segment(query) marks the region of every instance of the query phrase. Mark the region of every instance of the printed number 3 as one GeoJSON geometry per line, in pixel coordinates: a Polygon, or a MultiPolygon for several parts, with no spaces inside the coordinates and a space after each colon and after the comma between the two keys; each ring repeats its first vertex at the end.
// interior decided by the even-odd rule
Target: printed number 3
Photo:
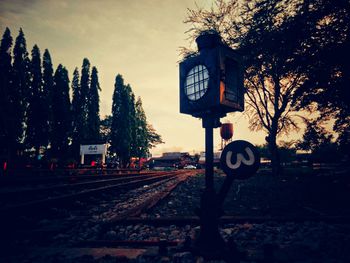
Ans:
{"type": "Polygon", "coordinates": [[[226,162],[227,166],[231,169],[236,169],[240,167],[241,165],[241,163],[243,163],[248,166],[254,165],[255,159],[254,155],[252,151],[248,146],[247,148],[246,146],[245,151],[248,155],[249,158],[247,159],[240,153],[237,154],[237,160],[235,164],[232,164],[231,159],[232,155],[232,151],[228,151],[226,157],[226,162]]]}

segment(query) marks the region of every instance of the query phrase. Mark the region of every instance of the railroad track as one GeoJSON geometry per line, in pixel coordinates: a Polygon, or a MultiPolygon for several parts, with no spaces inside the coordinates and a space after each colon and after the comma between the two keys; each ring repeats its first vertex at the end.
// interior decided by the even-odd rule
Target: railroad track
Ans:
{"type": "Polygon", "coordinates": [[[98,178],[109,179],[127,176],[151,175],[158,173],[154,171],[140,171],[136,172],[132,170],[133,171],[123,171],[111,169],[107,171],[91,170],[90,174],[80,173],[78,169],[72,170],[65,170],[59,173],[55,172],[46,172],[42,175],[40,172],[36,175],[9,176],[0,178],[0,189],[10,187],[15,188],[34,187],[38,185],[54,185],[62,183],[71,183],[87,181],[92,180],[97,180],[98,178]]]}
{"type": "Polygon", "coordinates": [[[165,175],[166,174],[149,173],[145,174],[141,174],[137,176],[133,175],[128,175],[109,177],[110,179],[103,177],[86,179],[82,182],[77,182],[74,178],[68,183],[61,183],[53,184],[46,186],[31,187],[8,189],[0,191],[0,202],[3,207],[17,203],[25,202],[43,199],[48,198],[52,198],[56,195],[71,194],[80,190],[85,190],[92,189],[104,186],[121,184],[121,183],[153,178],[157,176],[165,175]]]}
{"type": "MultiPolygon", "coordinates": [[[[149,182],[136,190],[136,189],[128,191],[129,196],[118,200],[119,207],[102,213],[100,217],[96,217],[86,228],[99,224],[103,228],[125,225],[128,226],[135,225],[171,226],[169,225],[184,226],[188,225],[194,227],[199,225],[199,217],[163,218],[140,218],[140,215],[153,206],[172,191],[181,180],[185,180],[187,176],[197,173],[197,171],[181,171],[173,176],[160,181],[149,182]],[[137,195],[140,202],[134,199],[137,195]],[[132,206],[124,206],[133,202],[132,206]]],[[[154,255],[155,259],[164,253],[170,257],[172,252],[166,254],[169,248],[174,249],[185,240],[179,240],[175,241],[158,239],[154,240],[107,240],[95,238],[96,239],[87,239],[80,242],[76,242],[73,246],[62,248],[54,244],[49,247],[36,248],[30,249],[31,253],[38,255],[51,251],[53,255],[58,254],[66,254],[77,253],[74,255],[86,255],[99,256],[108,254],[123,258],[135,258],[134,255],[138,256],[148,252],[154,248],[160,254],[154,255]]],[[[246,217],[238,216],[224,216],[221,220],[221,224],[237,224],[254,223],[258,224],[271,221],[278,223],[293,222],[324,222],[332,224],[350,224],[350,217],[335,217],[318,215],[320,216],[306,217],[258,217],[250,216],[246,217]]],[[[271,254],[269,250],[265,251],[262,247],[257,248],[253,247],[248,249],[242,260],[246,262],[273,262],[272,258],[268,258],[271,254]]],[[[284,248],[282,247],[275,249],[278,254],[289,253],[289,247],[284,248]]],[[[45,234],[53,234],[46,229],[45,234]]],[[[35,232],[31,233],[40,233],[40,229],[35,232]]],[[[57,233],[63,233],[59,229],[57,233]]]]}
{"type": "MultiPolygon", "coordinates": [[[[1,229],[0,245],[8,248],[8,250],[14,249],[15,255],[22,241],[28,244],[29,240],[32,246],[49,245],[54,249],[58,241],[60,245],[70,243],[76,243],[79,236],[83,235],[95,226],[104,222],[107,226],[108,224],[130,216],[136,216],[157,204],[157,202],[168,195],[175,187],[189,176],[196,174],[196,171],[177,171],[173,172],[159,173],[157,176],[120,183],[114,185],[106,186],[52,199],[35,201],[5,209],[1,209],[0,215],[1,229]],[[77,210],[68,209],[69,213],[68,217],[53,216],[51,211],[53,207],[66,206],[74,200],[82,199],[84,197],[91,197],[92,195],[96,196],[95,200],[91,202],[86,198],[87,204],[77,210]],[[58,234],[69,237],[64,241],[54,239],[58,234]],[[120,196],[115,194],[120,188],[124,189],[129,189],[120,196]],[[101,212],[101,203],[108,204],[101,212]],[[114,192],[105,196],[101,194],[107,192],[114,192]],[[43,225],[40,221],[44,219],[47,223],[43,225]],[[125,203],[131,204],[125,209],[125,203]]],[[[34,247],[32,251],[37,250],[34,247]]]]}
{"type": "MultiPolygon", "coordinates": [[[[229,215],[220,217],[219,225],[234,224],[239,224],[250,223],[259,224],[268,222],[285,223],[291,222],[295,223],[312,222],[322,222],[334,224],[346,224],[350,225],[350,216],[283,216],[232,216],[229,215]]],[[[133,217],[121,218],[106,223],[106,225],[133,225],[142,224],[156,226],[168,226],[172,225],[181,226],[189,225],[200,226],[200,218],[196,216],[183,216],[181,217],[168,217],[156,218],[152,217],[146,218],[133,217]]]]}
{"type": "Polygon", "coordinates": [[[189,177],[197,173],[196,171],[180,171],[173,177],[168,178],[164,180],[156,182],[149,186],[149,191],[145,191],[136,199],[127,199],[123,202],[121,202],[117,205],[122,208],[120,209],[116,208],[108,218],[104,220],[104,224],[112,224],[116,221],[122,220],[131,216],[138,216],[144,212],[155,206],[158,202],[168,196],[178,185],[184,181],[189,177]]]}
{"type": "Polygon", "coordinates": [[[20,199],[25,201],[13,204],[9,203],[0,209],[0,215],[8,217],[23,214],[30,212],[34,212],[38,209],[42,210],[43,209],[54,206],[67,205],[71,202],[80,198],[86,197],[97,196],[103,193],[114,191],[118,193],[119,190],[124,190],[138,187],[156,182],[161,182],[181,174],[181,171],[174,171],[172,172],[159,172],[155,174],[148,175],[132,176],[112,179],[61,185],[57,186],[44,187],[39,189],[30,189],[22,191],[15,191],[6,193],[2,193],[2,198],[8,197],[9,201],[13,196],[22,196],[20,199]],[[55,194],[52,194],[54,190],[59,192],[55,194]],[[33,199],[34,193],[37,197],[33,199]]]}

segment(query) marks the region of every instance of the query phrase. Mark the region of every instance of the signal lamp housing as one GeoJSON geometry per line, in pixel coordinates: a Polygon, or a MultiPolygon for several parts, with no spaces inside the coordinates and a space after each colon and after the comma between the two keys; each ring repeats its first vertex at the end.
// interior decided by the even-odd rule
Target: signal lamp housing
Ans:
{"type": "Polygon", "coordinates": [[[189,114],[195,117],[202,117],[208,115],[225,116],[227,112],[244,111],[244,97],[243,74],[243,69],[240,56],[236,51],[230,48],[222,42],[220,36],[216,33],[206,31],[196,39],[199,52],[196,54],[183,60],[180,64],[180,113],[189,114]]]}

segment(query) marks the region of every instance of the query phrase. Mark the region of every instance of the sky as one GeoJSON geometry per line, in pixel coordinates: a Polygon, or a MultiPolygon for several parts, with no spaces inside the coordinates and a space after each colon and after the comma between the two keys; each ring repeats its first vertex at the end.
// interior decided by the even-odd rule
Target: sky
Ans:
{"type": "MultiPolygon", "coordinates": [[[[23,29],[27,42],[27,47],[29,54],[34,44],[38,45],[42,54],[46,48],[50,51],[54,67],[61,63],[68,69],[71,80],[74,67],[81,69],[82,62],[85,57],[89,59],[92,66],[97,66],[101,89],[100,96],[100,113],[101,117],[111,113],[112,97],[114,86],[115,76],[121,73],[125,82],[130,84],[136,97],[141,97],[148,122],[152,124],[165,143],[158,146],[151,151],[154,156],[160,156],[163,152],[178,151],[194,153],[204,151],[204,131],[200,119],[179,113],[179,68],[178,63],[181,58],[179,51],[180,46],[189,46],[190,42],[186,33],[190,26],[182,22],[187,18],[188,9],[194,9],[197,3],[198,7],[207,8],[213,4],[211,0],[141,0],[4,0],[0,0],[0,27],[1,35],[8,26],[13,38],[17,37],[19,28],[23,29]]],[[[232,122],[234,127],[234,139],[240,139],[249,141],[254,144],[263,144],[266,135],[262,132],[249,132],[247,116],[241,113],[234,113],[222,119],[222,122],[232,122]]],[[[220,148],[220,138],[219,129],[214,130],[214,147],[216,151],[220,148]]],[[[287,141],[295,137],[295,133],[291,138],[282,138],[287,141]]]]}

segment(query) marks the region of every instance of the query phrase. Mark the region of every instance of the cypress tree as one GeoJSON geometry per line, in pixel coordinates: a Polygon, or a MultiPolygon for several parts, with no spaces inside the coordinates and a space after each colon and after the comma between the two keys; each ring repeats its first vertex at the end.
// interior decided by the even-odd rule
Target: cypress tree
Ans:
{"type": "Polygon", "coordinates": [[[82,123],[82,126],[80,131],[78,132],[80,133],[83,140],[83,141],[87,140],[88,136],[88,125],[87,121],[88,111],[88,100],[90,81],[90,63],[88,59],[84,58],[82,66],[81,75],[80,90],[81,90],[80,94],[81,104],[81,110],[80,115],[82,123]]]}
{"type": "Polygon", "coordinates": [[[90,86],[88,98],[88,113],[87,120],[88,136],[88,140],[92,141],[98,141],[100,138],[100,133],[99,129],[100,125],[99,106],[99,95],[100,87],[98,79],[98,72],[95,66],[92,69],[90,86]]]}
{"type": "Polygon", "coordinates": [[[52,105],[53,113],[53,126],[51,146],[53,154],[58,157],[62,157],[67,154],[68,147],[71,130],[71,108],[69,96],[69,82],[68,73],[66,69],[60,64],[56,70],[54,77],[54,81],[55,83],[53,91],[53,98],[55,98],[52,105]]]}
{"type": "Polygon", "coordinates": [[[73,125],[72,135],[73,139],[73,148],[74,154],[77,158],[79,155],[79,148],[82,140],[80,131],[84,130],[83,129],[83,121],[81,92],[80,85],[79,81],[80,77],[78,69],[76,67],[73,73],[72,86],[72,92],[73,94],[72,99],[72,103],[73,125]]]}
{"type": "Polygon", "coordinates": [[[134,148],[136,147],[134,139],[135,133],[135,107],[134,109],[135,101],[134,96],[131,88],[128,83],[124,88],[122,94],[122,98],[123,120],[124,132],[123,137],[124,137],[123,160],[123,166],[126,167],[129,163],[130,159],[134,153],[134,148]]]}
{"type": "Polygon", "coordinates": [[[43,88],[40,51],[37,45],[34,45],[32,52],[32,58],[30,66],[31,72],[31,83],[30,90],[28,96],[28,102],[27,125],[26,140],[27,144],[30,148],[34,147],[36,155],[37,157],[41,146],[46,147],[48,142],[48,129],[46,111],[45,109],[46,105],[46,96],[44,95],[43,88]]]}
{"type": "Polygon", "coordinates": [[[0,51],[0,148],[0,155],[5,155],[9,154],[9,150],[11,145],[14,141],[13,135],[13,125],[14,117],[11,115],[15,113],[14,112],[11,103],[10,91],[11,89],[11,78],[12,70],[11,59],[12,61],[11,52],[12,42],[13,42],[10,31],[7,27],[1,40],[0,51]]]}
{"type": "Polygon", "coordinates": [[[124,85],[124,81],[121,75],[117,74],[115,81],[115,87],[113,97],[111,126],[110,133],[110,142],[111,144],[110,151],[117,154],[122,165],[126,167],[129,163],[131,156],[143,157],[147,155],[150,148],[154,147],[156,144],[163,143],[161,136],[157,134],[153,127],[147,123],[145,114],[142,107],[142,103],[140,97],[135,104],[135,97],[130,86],[131,85],[124,85]]]}
{"type": "Polygon", "coordinates": [[[152,125],[147,123],[146,115],[142,106],[142,102],[140,97],[139,97],[135,105],[135,110],[136,116],[135,114],[136,126],[135,124],[136,130],[136,136],[137,154],[136,156],[140,158],[145,157],[149,154],[149,150],[159,144],[163,143],[161,136],[155,130],[152,125]]]}
{"type": "Polygon", "coordinates": [[[146,116],[144,110],[142,106],[142,102],[140,97],[138,97],[138,98],[135,105],[135,131],[136,135],[135,138],[137,147],[136,150],[136,156],[140,158],[142,157],[146,157],[149,152],[148,149],[147,127],[147,123],[146,116]]]}
{"type": "Polygon", "coordinates": [[[22,29],[20,29],[19,34],[16,39],[13,54],[14,52],[13,73],[13,79],[10,92],[13,111],[13,118],[14,124],[13,135],[18,145],[14,146],[14,150],[18,149],[19,145],[22,141],[24,136],[25,118],[28,102],[28,95],[30,83],[30,77],[29,62],[28,53],[26,47],[26,41],[22,29]]]}
{"type": "Polygon", "coordinates": [[[136,139],[136,121],[135,100],[135,96],[130,85],[128,83],[125,88],[125,92],[126,92],[125,96],[126,110],[127,124],[129,128],[129,134],[130,132],[129,140],[130,138],[129,145],[129,159],[134,156],[136,155],[137,148],[136,139]]]}
{"type": "Polygon", "coordinates": [[[111,134],[111,146],[110,148],[112,152],[116,153],[120,153],[121,151],[121,139],[119,135],[121,132],[120,122],[122,118],[122,109],[121,111],[122,103],[122,91],[124,87],[124,81],[122,76],[118,74],[116,77],[115,81],[113,97],[112,104],[112,113],[111,134]]]}
{"type": "Polygon", "coordinates": [[[112,111],[112,116],[111,139],[111,151],[116,153],[119,159],[124,167],[129,162],[128,158],[130,150],[130,128],[128,125],[127,114],[128,114],[126,106],[127,102],[125,101],[126,93],[125,88],[124,81],[122,76],[118,74],[115,80],[115,87],[113,96],[112,111]]]}
{"type": "Polygon", "coordinates": [[[46,121],[46,125],[47,131],[48,141],[51,142],[52,127],[53,117],[52,105],[53,101],[53,92],[54,84],[53,71],[53,67],[51,57],[49,52],[46,48],[43,55],[43,101],[44,106],[43,110],[44,118],[46,121]]]}

